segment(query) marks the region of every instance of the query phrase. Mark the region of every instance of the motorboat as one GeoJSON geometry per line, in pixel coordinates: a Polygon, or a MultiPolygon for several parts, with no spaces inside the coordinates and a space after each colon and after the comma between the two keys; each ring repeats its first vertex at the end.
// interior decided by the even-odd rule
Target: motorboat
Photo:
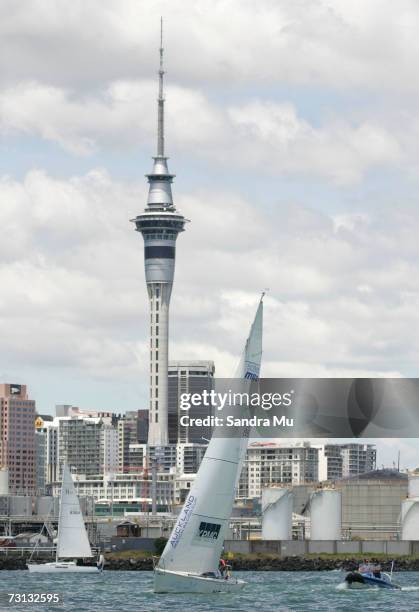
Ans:
{"type": "Polygon", "coordinates": [[[392,578],[393,570],[393,563],[392,566],[391,573],[389,574],[381,570],[381,566],[377,564],[367,563],[361,565],[357,571],[352,571],[347,574],[345,578],[345,583],[351,588],[373,588],[402,589],[399,585],[393,582],[392,578]]]}

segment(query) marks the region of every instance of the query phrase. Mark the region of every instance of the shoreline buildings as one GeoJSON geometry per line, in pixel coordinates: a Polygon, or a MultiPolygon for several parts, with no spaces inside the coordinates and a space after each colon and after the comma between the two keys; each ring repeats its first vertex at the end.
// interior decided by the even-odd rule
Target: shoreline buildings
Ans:
{"type": "Polygon", "coordinates": [[[157,140],[157,154],[153,157],[154,161],[152,172],[147,175],[149,186],[147,205],[144,211],[131,221],[135,223],[136,230],[142,234],[144,241],[145,274],[150,307],[150,367],[148,444],[151,448],[169,445],[168,420],[168,356],[169,310],[175,267],[176,240],[179,233],[183,231],[187,220],[176,209],[173,203],[171,186],[174,176],[169,172],[164,144],[164,134],[163,45],[161,36],[159,80],[157,140]]]}

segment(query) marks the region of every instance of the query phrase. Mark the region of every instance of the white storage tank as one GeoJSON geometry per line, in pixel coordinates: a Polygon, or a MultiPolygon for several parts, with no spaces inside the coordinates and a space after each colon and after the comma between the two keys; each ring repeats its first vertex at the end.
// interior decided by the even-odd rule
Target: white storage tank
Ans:
{"type": "Polygon", "coordinates": [[[9,511],[10,516],[22,516],[27,517],[32,515],[32,498],[29,496],[19,496],[10,496],[9,511]]]}
{"type": "Polygon", "coordinates": [[[80,506],[82,513],[84,517],[91,517],[94,512],[94,502],[92,497],[90,496],[80,496],[79,498],[80,506]]]}
{"type": "Polygon", "coordinates": [[[59,516],[60,502],[60,498],[58,497],[53,497],[53,509],[52,514],[54,517],[58,517],[59,516]]]}
{"type": "Polygon", "coordinates": [[[9,495],[9,472],[8,468],[4,467],[3,467],[1,468],[0,469],[0,495],[9,495]]]}
{"type": "Polygon", "coordinates": [[[9,507],[10,499],[8,495],[0,495],[0,515],[7,516],[9,515],[9,507]]]}
{"type": "Polygon", "coordinates": [[[419,475],[413,475],[409,474],[408,479],[408,497],[411,498],[419,498],[419,475]]]}
{"type": "Polygon", "coordinates": [[[341,492],[335,489],[329,489],[325,488],[316,490],[311,494],[310,501],[311,535],[311,540],[341,540],[342,511],[341,492]]]}
{"type": "Polygon", "coordinates": [[[4,467],[0,467],[0,495],[9,495],[9,468],[4,467]]]}
{"type": "Polygon", "coordinates": [[[36,499],[35,510],[36,508],[36,515],[45,517],[50,516],[54,516],[54,498],[51,496],[38,496],[36,499]]]}
{"type": "Polygon", "coordinates": [[[412,540],[419,540],[419,497],[415,498],[408,498],[402,501],[401,508],[401,540],[409,541],[412,540]]]}
{"type": "Polygon", "coordinates": [[[292,524],[293,496],[292,492],[286,488],[280,488],[271,487],[262,489],[262,540],[292,540],[292,524]]]}

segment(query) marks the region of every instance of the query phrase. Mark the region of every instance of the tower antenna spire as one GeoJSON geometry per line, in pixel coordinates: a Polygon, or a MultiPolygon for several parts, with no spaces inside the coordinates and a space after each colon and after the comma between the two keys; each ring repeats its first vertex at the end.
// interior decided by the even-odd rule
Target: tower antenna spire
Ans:
{"type": "Polygon", "coordinates": [[[163,44],[163,19],[161,16],[160,41],[160,47],[159,51],[160,55],[159,78],[158,112],[158,130],[157,153],[157,157],[164,157],[164,86],[163,79],[164,75],[163,58],[164,51],[163,44]]]}

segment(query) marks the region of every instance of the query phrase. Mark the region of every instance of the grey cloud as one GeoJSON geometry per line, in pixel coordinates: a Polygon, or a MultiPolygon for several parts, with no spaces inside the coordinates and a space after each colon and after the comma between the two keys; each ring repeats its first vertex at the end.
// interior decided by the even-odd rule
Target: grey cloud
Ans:
{"type": "MultiPolygon", "coordinates": [[[[360,181],[369,168],[399,164],[403,158],[402,147],[397,138],[384,127],[371,120],[354,123],[341,119],[315,127],[299,116],[292,104],[253,100],[225,108],[209,101],[201,92],[173,86],[168,92],[170,99],[167,116],[168,134],[172,151],[180,150],[221,165],[244,170],[253,169],[271,176],[300,174],[318,176],[342,185],[360,181]]],[[[149,119],[154,116],[154,85],[150,82],[119,82],[113,83],[96,96],[80,97],[58,88],[33,82],[27,82],[0,92],[0,127],[5,135],[15,131],[53,142],[72,154],[86,156],[102,148],[125,149],[141,143],[150,149],[156,126],[149,119]]]]}
{"type": "Polygon", "coordinates": [[[417,92],[416,66],[419,52],[414,26],[418,13],[417,3],[407,0],[392,3],[337,0],[312,1],[263,0],[258,2],[191,0],[179,2],[161,0],[151,3],[144,0],[97,0],[70,2],[63,0],[2,1],[0,19],[0,73],[4,82],[15,82],[32,78],[64,87],[75,86],[91,89],[113,80],[149,77],[156,62],[160,15],[164,15],[166,26],[165,43],[168,50],[167,62],[173,75],[184,83],[211,81],[221,83],[242,83],[252,79],[266,84],[274,80],[301,85],[312,85],[344,90],[355,87],[384,90],[388,94],[400,89],[417,92]]]}

